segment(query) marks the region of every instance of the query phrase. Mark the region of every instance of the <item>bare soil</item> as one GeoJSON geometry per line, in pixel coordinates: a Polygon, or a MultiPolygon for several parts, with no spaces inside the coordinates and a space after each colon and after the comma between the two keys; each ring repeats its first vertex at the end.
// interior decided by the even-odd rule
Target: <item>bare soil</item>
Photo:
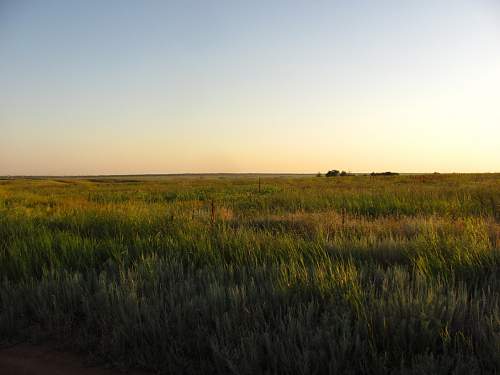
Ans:
{"type": "Polygon", "coordinates": [[[136,371],[122,371],[114,369],[108,369],[100,367],[87,366],[82,358],[72,353],[64,352],[60,351],[48,346],[43,346],[27,344],[20,344],[9,347],[0,349],[0,374],[5,375],[110,375],[117,375],[121,374],[136,375],[145,375],[148,373],[136,371]]]}

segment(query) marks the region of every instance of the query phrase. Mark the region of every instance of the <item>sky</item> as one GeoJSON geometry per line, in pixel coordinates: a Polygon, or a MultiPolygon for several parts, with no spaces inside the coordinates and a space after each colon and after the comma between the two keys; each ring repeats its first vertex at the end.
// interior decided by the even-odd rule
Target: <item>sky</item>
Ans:
{"type": "Polygon", "coordinates": [[[314,173],[340,168],[354,172],[386,171],[411,172],[500,172],[500,4],[499,0],[341,1],[302,0],[230,1],[144,1],[0,0],[0,175],[65,175],[228,172],[314,173]]]}

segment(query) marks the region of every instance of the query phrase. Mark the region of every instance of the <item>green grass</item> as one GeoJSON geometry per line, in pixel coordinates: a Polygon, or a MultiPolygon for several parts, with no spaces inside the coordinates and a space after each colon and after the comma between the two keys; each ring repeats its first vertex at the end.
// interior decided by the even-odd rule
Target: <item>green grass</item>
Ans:
{"type": "Polygon", "coordinates": [[[431,374],[500,373],[500,175],[496,174],[373,177],[359,176],[328,178],[304,177],[263,177],[260,193],[256,177],[178,177],[155,179],[76,179],[4,180],[0,182],[0,340],[6,343],[14,340],[55,341],[113,366],[142,368],[161,373],[210,374],[431,374]]]}

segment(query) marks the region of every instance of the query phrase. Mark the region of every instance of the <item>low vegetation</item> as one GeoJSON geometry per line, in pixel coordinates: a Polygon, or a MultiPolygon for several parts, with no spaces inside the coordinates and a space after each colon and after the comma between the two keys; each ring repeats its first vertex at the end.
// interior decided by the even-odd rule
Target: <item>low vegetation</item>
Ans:
{"type": "Polygon", "coordinates": [[[399,173],[387,171],[388,172],[373,172],[369,175],[372,176],[395,176],[399,175],[399,173]]]}
{"type": "Polygon", "coordinates": [[[0,181],[0,340],[6,343],[22,340],[58,342],[110,365],[148,369],[159,373],[192,374],[451,374],[496,373],[500,372],[500,174],[448,175],[407,176],[347,176],[337,179],[306,177],[239,178],[235,177],[195,177],[9,180],[0,181]]]}

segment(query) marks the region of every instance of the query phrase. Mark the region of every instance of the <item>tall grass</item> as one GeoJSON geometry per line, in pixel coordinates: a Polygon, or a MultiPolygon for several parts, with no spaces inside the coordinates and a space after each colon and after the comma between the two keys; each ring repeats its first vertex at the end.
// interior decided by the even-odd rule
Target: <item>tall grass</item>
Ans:
{"type": "Polygon", "coordinates": [[[500,175],[463,175],[319,178],[262,178],[260,192],[257,178],[169,178],[153,180],[14,180],[0,181],[0,336],[5,342],[21,339],[40,341],[55,340],[73,349],[92,354],[95,359],[118,366],[137,367],[162,373],[213,374],[278,374],[495,373],[500,371],[500,227],[496,205],[500,200],[500,175]]]}

